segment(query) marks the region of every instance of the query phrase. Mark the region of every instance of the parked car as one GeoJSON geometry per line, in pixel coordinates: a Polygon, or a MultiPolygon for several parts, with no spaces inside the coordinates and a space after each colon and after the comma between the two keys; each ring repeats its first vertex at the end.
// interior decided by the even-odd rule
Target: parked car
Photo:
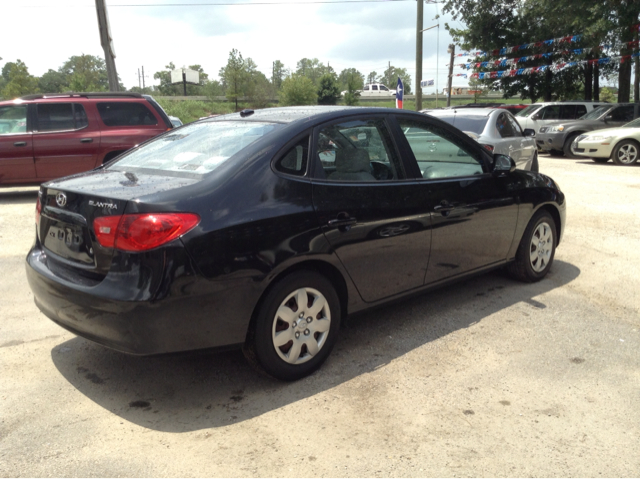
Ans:
{"type": "Polygon", "coordinates": [[[565,101],[559,102],[534,103],[521,110],[515,116],[522,129],[532,128],[537,134],[540,128],[552,121],[561,120],[571,120],[579,118],[596,108],[602,105],[606,105],[606,102],[578,101],[565,101]]]}
{"type": "MultiPolygon", "coordinates": [[[[380,97],[381,98],[388,98],[395,97],[396,93],[395,89],[390,89],[383,84],[379,83],[372,83],[364,85],[363,90],[358,90],[361,97],[367,98],[371,97],[372,98],[380,97]]],[[[343,96],[348,92],[346,91],[342,91],[341,94],[343,96]]]]}
{"type": "Polygon", "coordinates": [[[35,185],[56,178],[92,169],[114,158],[125,151],[173,127],[167,115],[153,97],[132,93],[71,93],[67,94],[42,94],[25,96],[17,100],[0,102],[0,186],[35,185]]]}
{"type": "Polygon", "coordinates": [[[178,127],[183,125],[182,120],[181,122],[180,118],[173,116],[169,116],[169,118],[173,126],[174,127],[178,127]]]}
{"type": "Polygon", "coordinates": [[[539,281],[548,273],[565,228],[566,198],[554,181],[545,175],[516,169],[512,158],[490,152],[444,121],[414,112],[384,108],[315,107],[249,110],[191,123],[161,136],[92,171],[49,182],[40,187],[36,208],[36,240],[26,259],[27,276],[37,307],[56,323],[78,335],[117,350],[138,355],[215,348],[242,347],[252,364],[276,378],[291,381],[312,373],[325,361],[336,341],[343,316],[426,291],[478,273],[506,266],[513,276],[524,281],[539,281]]]}
{"type": "Polygon", "coordinates": [[[571,151],[571,146],[577,137],[590,131],[621,126],[640,116],[640,105],[632,103],[608,104],[601,106],[577,120],[569,121],[559,121],[551,122],[541,128],[536,140],[537,145],[541,150],[556,154],[562,154],[569,158],[579,158],[571,151]]]}
{"type": "Polygon", "coordinates": [[[598,163],[606,163],[611,158],[616,165],[628,166],[636,163],[640,154],[640,117],[618,128],[609,128],[598,130],[594,132],[578,135],[572,143],[571,150],[573,154],[579,157],[588,157],[598,163]]]}
{"type": "Polygon", "coordinates": [[[534,137],[535,133],[532,129],[522,131],[518,123],[510,113],[502,109],[485,108],[456,109],[429,110],[424,112],[448,123],[466,133],[492,153],[508,155],[514,159],[518,168],[537,172],[539,167],[534,137]]]}

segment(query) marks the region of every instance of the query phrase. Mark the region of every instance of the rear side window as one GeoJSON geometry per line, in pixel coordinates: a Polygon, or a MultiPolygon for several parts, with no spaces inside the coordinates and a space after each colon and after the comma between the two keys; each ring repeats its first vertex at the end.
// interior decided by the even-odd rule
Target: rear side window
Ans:
{"type": "Polygon", "coordinates": [[[88,124],[87,116],[83,106],[81,104],[61,103],[52,103],[48,104],[37,104],[37,120],[38,124],[37,129],[40,132],[57,131],[66,131],[85,128],[88,124]]]}
{"type": "Polygon", "coordinates": [[[143,103],[125,102],[105,102],[97,104],[98,111],[102,120],[106,126],[129,126],[152,125],[158,125],[157,120],[151,111],[143,103]]]}
{"type": "Polygon", "coordinates": [[[302,176],[306,173],[308,159],[309,143],[309,138],[305,137],[289,150],[279,159],[275,162],[275,169],[280,172],[291,175],[302,176]]]}

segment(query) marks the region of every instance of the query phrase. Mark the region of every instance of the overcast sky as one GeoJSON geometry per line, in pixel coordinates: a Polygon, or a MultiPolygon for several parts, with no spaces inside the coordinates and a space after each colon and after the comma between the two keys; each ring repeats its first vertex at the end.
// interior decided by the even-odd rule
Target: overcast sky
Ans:
{"type": "MultiPolygon", "coordinates": [[[[415,81],[416,1],[388,1],[376,3],[313,3],[309,0],[289,1],[285,4],[260,5],[256,3],[278,2],[283,0],[106,0],[116,56],[116,65],[119,76],[127,88],[138,86],[138,69],[144,66],[147,85],[154,84],[153,73],[163,69],[171,60],[177,67],[200,64],[212,79],[217,79],[220,68],[226,64],[230,50],[237,48],[245,58],[251,57],[262,72],[270,79],[273,60],[279,60],[294,71],[297,61],[305,57],[318,59],[331,65],[337,73],[352,66],[365,75],[374,70],[380,74],[391,64],[406,69],[415,81]],[[245,3],[245,5],[211,5],[216,3],[245,3]]],[[[49,69],[57,70],[71,55],[89,54],[104,57],[100,42],[94,0],[6,0],[3,4],[3,24],[0,33],[0,65],[18,59],[26,63],[31,74],[40,76],[49,69]]],[[[440,27],[424,32],[423,79],[437,78],[440,91],[445,87],[449,55],[446,51],[451,40],[443,25],[452,20],[446,17],[439,20],[440,27]]],[[[439,22],[434,19],[442,5],[424,4],[424,28],[439,22]]],[[[461,77],[454,77],[453,85],[465,86],[468,82],[461,77]]],[[[434,86],[423,89],[425,94],[435,92],[434,86]]],[[[453,26],[460,27],[460,23],[453,21],[453,26]]],[[[463,73],[458,67],[453,73],[463,73]]]]}

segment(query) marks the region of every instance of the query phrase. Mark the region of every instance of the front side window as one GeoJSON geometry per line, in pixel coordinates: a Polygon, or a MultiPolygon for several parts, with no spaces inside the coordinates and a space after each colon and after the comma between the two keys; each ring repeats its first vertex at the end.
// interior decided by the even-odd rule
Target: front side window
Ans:
{"type": "Polygon", "coordinates": [[[364,88],[365,91],[367,91],[371,88],[370,87],[369,85],[365,85],[364,88]]]}
{"type": "Polygon", "coordinates": [[[591,120],[600,118],[602,116],[611,109],[611,105],[603,105],[593,110],[580,118],[581,119],[586,119],[591,120]]]}
{"type": "Polygon", "coordinates": [[[423,178],[430,179],[462,177],[483,174],[481,155],[464,144],[450,132],[433,125],[424,124],[413,120],[397,119],[416,159],[423,178]]]}
{"type": "Polygon", "coordinates": [[[105,102],[97,104],[98,111],[102,120],[106,126],[130,126],[153,125],[157,125],[157,119],[147,107],[143,103],[125,102],[105,102]]]}
{"type": "Polygon", "coordinates": [[[369,120],[354,120],[321,128],[318,134],[317,152],[321,167],[318,177],[333,181],[373,181],[392,180],[400,178],[398,163],[390,136],[382,119],[371,119],[369,120]]]}
{"type": "Polygon", "coordinates": [[[37,104],[37,129],[39,132],[58,131],[65,131],[75,129],[75,124],[73,111],[73,107],[71,103],[52,103],[48,104],[37,104]]]}
{"type": "Polygon", "coordinates": [[[624,105],[626,106],[621,106],[614,109],[611,113],[612,118],[610,119],[613,121],[621,121],[628,122],[633,120],[634,109],[634,105],[624,105]]]}
{"type": "Polygon", "coordinates": [[[20,106],[6,106],[0,107],[0,135],[9,134],[19,134],[27,132],[27,108],[24,104],[20,106]]]}
{"type": "Polygon", "coordinates": [[[382,85],[380,85],[380,90],[383,91],[389,91],[389,90],[386,86],[382,85]]]}
{"type": "Polygon", "coordinates": [[[523,136],[523,132],[519,124],[516,119],[512,116],[507,115],[507,117],[510,123],[514,133],[514,136],[523,136]]]}
{"type": "Polygon", "coordinates": [[[154,171],[204,174],[214,170],[249,145],[278,128],[281,124],[241,121],[219,121],[215,122],[201,122],[188,125],[164,135],[144,145],[111,164],[106,168],[117,170],[136,168],[154,171]]]}

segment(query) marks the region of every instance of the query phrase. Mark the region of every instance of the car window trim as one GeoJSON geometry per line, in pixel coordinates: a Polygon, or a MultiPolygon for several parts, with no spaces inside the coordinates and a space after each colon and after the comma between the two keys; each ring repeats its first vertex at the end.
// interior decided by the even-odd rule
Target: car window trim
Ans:
{"type": "Polygon", "coordinates": [[[312,129],[309,129],[304,132],[297,135],[291,140],[290,140],[273,155],[270,164],[271,169],[277,176],[292,179],[303,180],[307,182],[311,181],[311,155],[312,139],[313,133],[312,129]],[[294,146],[300,142],[306,135],[309,143],[308,148],[306,169],[304,175],[296,175],[284,172],[276,168],[276,163],[294,146]]]}
{"type": "Polygon", "coordinates": [[[334,184],[348,184],[352,183],[363,184],[394,184],[409,179],[406,172],[403,159],[398,148],[394,132],[389,122],[390,114],[370,113],[365,114],[357,113],[342,116],[342,117],[321,123],[313,128],[312,143],[309,151],[310,159],[309,175],[313,182],[324,182],[334,184]],[[391,153],[395,154],[398,161],[395,165],[398,175],[402,174],[403,178],[387,180],[363,181],[354,182],[344,181],[332,181],[317,176],[318,169],[322,169],[319,159],[317,148],[320,130],[328,126],[355,120],[361,120],[365,121],[370,119],[381,119],[386,127],[391,143],[389,147],[393,149],[391,153]]]}

